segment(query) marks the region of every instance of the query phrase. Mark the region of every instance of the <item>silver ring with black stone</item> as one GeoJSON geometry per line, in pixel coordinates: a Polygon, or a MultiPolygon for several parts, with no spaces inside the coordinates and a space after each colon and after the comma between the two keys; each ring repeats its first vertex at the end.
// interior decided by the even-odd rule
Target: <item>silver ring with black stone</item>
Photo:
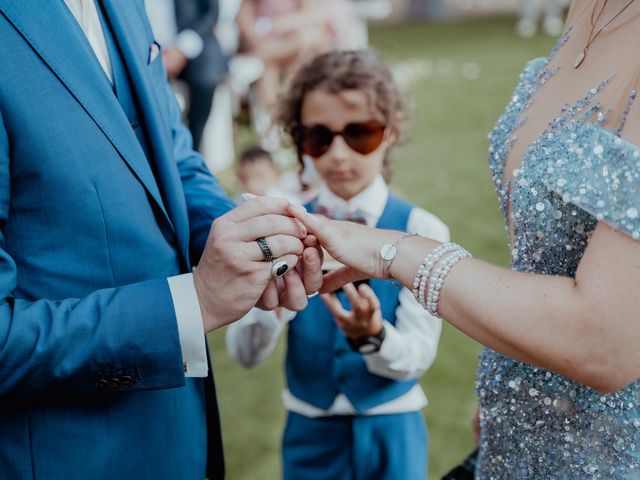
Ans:
{"type": "Polygon", "coordinates": [[[286,274],[289,269],[289,266],[287,262],[283,260],[275,260],[277,261],[273,261],[271,271],[272,277],[277,278],[281,277],[286,274]]]}
{"type": "Polygon", "coordinates": [[[257,239],[256,240],[261,249],[264,259],[265,262],[272,262],[273,260],[273,255],[271,250],[268,244],[266,239],[263,237],[261,237],[257,239]]]}

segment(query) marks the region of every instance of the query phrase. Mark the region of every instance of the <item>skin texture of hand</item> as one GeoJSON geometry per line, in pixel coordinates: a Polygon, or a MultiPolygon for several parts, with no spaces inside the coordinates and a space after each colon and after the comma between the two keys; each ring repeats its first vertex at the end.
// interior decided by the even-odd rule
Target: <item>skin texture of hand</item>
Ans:
{"type": "Polygon", "coordinates": [[[322,255],[320,247],[315,236],[309,235],[302,240],[304,249],[295,269],[290,270],[282,279],[272,279],[256,306],[265,310],[271,310],[277,307],[282,307],[298,312],[307,306],[307,296],[318,291],[322,285],[323,280],[322,267],[322,255]]]}
{"type": "Polygon", "coordinates": [[[351,311],[344,309],[338,297],[334,294],[322,294],[321,298],[333,316],[336,323],[346,336],[352,339],[357,339],[365,337],[378,335],[381,331],[383,327],[383,322],[379,300],[372,289],[367,284],[362,284],[357,288],[351,283],[344,285],[343,289],[351,306],[351,311]]]}
{"type": "Polygon", "coordinates": [[[305,247],[303,241],[307,236],[307,229],[298,221],[286,215],[288,204],[284,199],[260,198],[245,202],[213,223],[200,263],[194,272],[193,277],[202,313],[205,331],[208,332],[239,319],[255,305],[272,282],[271,263],[263,261],[263,253],[255,240],[260,237],[266,238],[274,257],[286,261],[291,269],[284,280],[286,292],[278,295],[282,301],[281,306],[294,310],[306,307],[306,281],[311,289],[322,280],[313,265],[320,262],[314,253],[315,247],[305,247]],[[303,268],[302,275],[295,269],[301,255],[308,271],[303,268]]]}
{"type": "Polygon", "coordinates": [[[307,227],[318,239],[320,243],[329,253],[332,257],[348,266],[325,275],[321,292],[331,292],[345,284],[367,278],[383,278],[385,274],[385,265],[380,256],[379,251],[381,246],[387,243],[395,243],[403,234],[396,231],[376,229],[351,222],[331,220],[324,217],[307,213],[305,209],[295,206],[290,209],[291,213],[307,227]]]}
{"type": "Polygon", "coordinates": [[[186,67],[188,60],[186,56],[178,48],[172,47],[167,47],[163,52],[162,57],[163,61],[167,74],[170,79],[177,77],[182,71],[186,67]]]}

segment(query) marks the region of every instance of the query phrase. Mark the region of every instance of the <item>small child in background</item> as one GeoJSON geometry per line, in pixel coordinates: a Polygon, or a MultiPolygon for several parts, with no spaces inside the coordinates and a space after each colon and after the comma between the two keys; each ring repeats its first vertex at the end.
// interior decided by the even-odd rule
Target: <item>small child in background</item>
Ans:
{"type": "MultiPolygon", "coordinates": [[[[327,479],[424,480],[427,474],[427,430],[421,411],[428,402],[418,380],[435,359],[442,321],[427,313],[415,300],[411,292],[395,287],[390,281],[375,279],[356,287],[348,283],[341,292],[324,298],[313,296],[304,312],[281,312],[279,316],[257,310],[227,329],[227,343],[230,354],[244,366],[254,366],[269,354],[285,324],[288,328],[286,368],[287,386],[282,398],[288,413],[282,448],[283,472],[285,480],[327,479]]],[[[435,216],[402,200],[390,193],[382,174],[389,174],[389,153],[396,143],[404,113],[404,103],[388,68],[378,54],[370,50],[325,53],[302,67],[294,76],[281,102],[280,126],[293,138],[299,158],[310,157],[323,182],[318,196],[306,206],[311,211],[336,218],[403,232],[414,232],[445,242],[449,237],[448,228],[435,216]]]]}
{"type": "Polygon", "coordinates": [[[242,193],[249,193],[258,196],[266,196],[284,198],[293,203],[300,203],[300,198],[298,194],[300,190],[300,185],[296,175],[292,175],[285,177],[276,166],[270,153],[258,146],[251,146],[242,152],[239,158],[237,170],[236,174],[239,188],[242,193]]]}

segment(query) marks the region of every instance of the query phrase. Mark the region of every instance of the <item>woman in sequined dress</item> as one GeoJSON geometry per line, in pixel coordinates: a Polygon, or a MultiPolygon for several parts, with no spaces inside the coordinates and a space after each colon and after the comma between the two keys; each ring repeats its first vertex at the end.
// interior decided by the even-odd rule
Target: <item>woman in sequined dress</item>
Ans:
{"type": "MultiPolygon", "coordinates": [[[[563,37],[549,57],[532,60],[526,67],[507,108],[490,137],[490,165],[510,236],[512,258],[511,269],[503,269],[473,258],[463,260],[450,270],[440,291],[438,311],[448,321],[487,347],[480,356],[477,387],[481,410],[480,454],[476,474],[477,479],[631,479],[640,478],[640,318],[640,107],[634,103],[640,83],[640,0],[574,0],[563,37]]],[[[438,246],[437,242],[416,236],[399,239],[396,233],[314,218],[292,207],[292,213],[307,225],[332,255],[350,267],[326,277],[324,289],[330,290],[345,282],[366,276],[384,277],[388,273],[410,288],[422,259],[438,246]],[[380,257],[382,244],[396,244],[399,250],[390,265],[380,257]]]]}

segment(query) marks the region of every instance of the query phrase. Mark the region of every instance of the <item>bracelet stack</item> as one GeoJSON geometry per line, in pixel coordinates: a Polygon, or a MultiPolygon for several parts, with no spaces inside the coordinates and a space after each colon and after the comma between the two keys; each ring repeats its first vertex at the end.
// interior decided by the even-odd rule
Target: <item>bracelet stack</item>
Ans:
{"type": "Polygon", "coordinates": [[[439,317],[438,308],[438,302],[441,288],[444,284],[444,280],[454,266],[463,259],[472,257],[470,253],[462,247],[454,243],[446,243],[440,245],[428,254],[422,262],[417,272],[413,285],[413,294],[417,301],[432,315],[439,317]]]}
{"type": "Polygon", "coordinates": [[[452,243],[444,243],[433,250],[422,262],[419,268],[413,284],[413,294],[417,301],[426,308],[425,299],[425,291],[429,274],[438,260],[445,254],[460,247],[456,244],[452,243]]]}

